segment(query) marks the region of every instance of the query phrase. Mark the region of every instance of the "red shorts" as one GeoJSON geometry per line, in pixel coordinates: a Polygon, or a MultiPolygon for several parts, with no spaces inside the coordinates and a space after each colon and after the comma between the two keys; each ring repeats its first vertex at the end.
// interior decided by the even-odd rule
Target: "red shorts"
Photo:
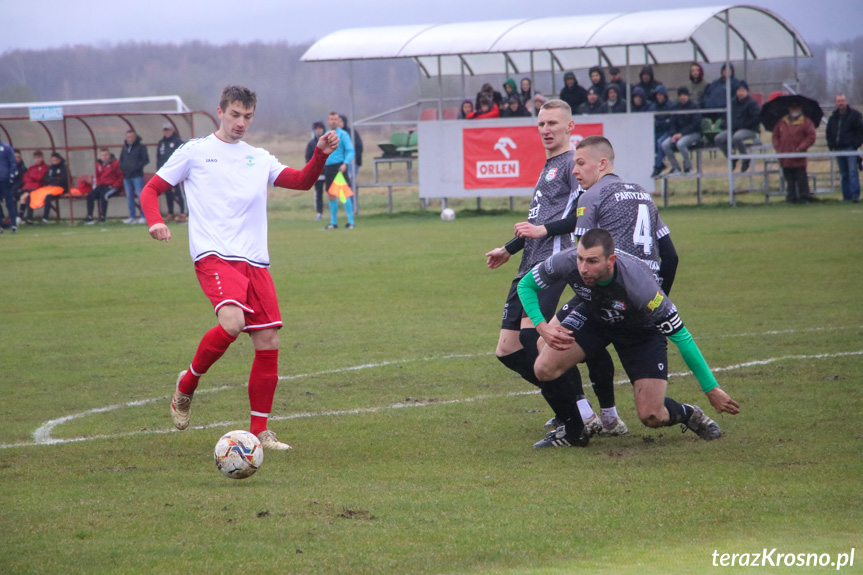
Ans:
{"type": "Polygon", "coordinates": [[[267,268],[257,267],[242,261],[228,261],[215,256],[208,256],[195,262],[195,271],[202,289],[213,305],[216,312],[224,305],[236,305],[244,311],[245,321],[244,331],[283,327],[274,284],[267,268]]]}

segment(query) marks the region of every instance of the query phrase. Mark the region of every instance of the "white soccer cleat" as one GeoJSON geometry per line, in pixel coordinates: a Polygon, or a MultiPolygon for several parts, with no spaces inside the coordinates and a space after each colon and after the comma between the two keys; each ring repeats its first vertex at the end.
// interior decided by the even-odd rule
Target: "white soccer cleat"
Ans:
{"type": "Polygon", "coordinates": [[[190,420],[190,406],[193,395],[181,393],[178,388],[181,380],[188,370],[182,370],[177,377],[177,387],[175,387],[175,392],[172,399],[171,408],[171,414],[173,422],[176,428],[180,430],[184,430],[188,427],[190,420]]]}
{"type": "Polygon", "coordinates": [[[627,425],[618,417],[614,423],[608,426],[604,424],[602,426],[599,435],[606,436],[619,436],[628,435],[629,431],[627,425]]]}
{"type": "Polygon", "coordinates": [[[585,428],[585,432],[587,433],[588,437],[592,437],[602,432],[603,428],[602,424],[599,417],[595,414],[589,418],[583,421],[585,428]]]}
{"type": "Polygon", "coordinates": [[[275,433],[271,430],[265,430],[257,435],[265,451],[269,449],[282,451],[291,450],[291,446],[278,440],[275,433]]]}

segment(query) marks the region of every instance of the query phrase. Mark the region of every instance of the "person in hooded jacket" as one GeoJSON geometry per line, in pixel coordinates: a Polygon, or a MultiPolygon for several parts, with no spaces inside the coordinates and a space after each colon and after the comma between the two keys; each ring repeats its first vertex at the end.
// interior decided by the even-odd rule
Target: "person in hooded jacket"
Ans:
{"type": "Polygon", "coordinates": [[[632,112],[640,112],[651,111],[653,103],[648,99],[643,89],[639,87],[632,88],[631,102],[631,106],[630,108],[632,112]]]}
{"type": "MultiPolygon", "coordinates": [[[[731,95],[733,99],[740,81],[734,77],[734,66],[728,62],[727,69],[725,63],[722,67],[720,77],[715,80],[706,86],[702,94],[700,103],[702,109],[709,109],[726,108],[726,76],[730,70],[731,95]]],[[[704,115],[714,120],[721,118],[726,116],[722,113],[708,113],[704,115]]]]}
{"type": "Polygon", "coordinates": [[[512,78],[508,78],[503,85],[504,92],[502,95],[504,103],[508,102],[509,98],[514,95],[518,95],[518,89],[515,80],[512,78]]]}
{"type": "Polygon", "coordinates": [[[687,86],[689,93],[689,99],[700,106],[702,102],[702,97],[707,85],[704,79],[704,71],[702,65],[696,62],[690,64],[689,84],[687,86]]]}
{"type": "MultiPolygon", "coordinates": [[[[661,147],[661,142],[671,135],[672,123],[672,115],[657,113],[654,117],[655,157],[654,169],[650,178],[655,178],[660,175],[665,168],[664,157],[664,153],[661,147]]],[[[667,88],[661,84],[656,87],[653,94],[654,100],[651,110],[656,112],[669,111],[673,108],[669,101],[667,88]]]]}
{"type": "Polygon", "coordinates": [[[605,96],[605,101],[602,105],[603,113],[626,113],[626,105],[619,92],[619,86],[615,83],[609,83],[607,86],[605,96]]]}
{"type": "Polygon", "coordinates": [[[623,78],[619,67],[613,66],[608,68],[609,78],[607,83],[607,87],[615,84],[618,88],[618,94],[619,98],[625,101],[627,96],[626,91],[627,84],[623,78]]]}
{"type": "Polygon", "coordinates": [[[125,141],[121,153],[119,161],[124,178],[124,185],[130,217],[122,222],[126,224],[147,224],[142,211],[140,217],[136,219],[136,199],[143,189],[144,185],[144,175],[143,168],[150,163],[148,152],[140,137],[135,131],[130,129],[125,133],[125,141]]]}
{"type": "Polygon", "coordinates": [[[497,104],[495,103],[487,97],[482,97],[480,101],[478,110],[468,115],[466,119],[481,119],[500,118],[500,110],[497,104]]]}
{"type": "Polygon", "coordinates": [[[600,97],[598,90],[595,86],[591,86],[587,91],[587,101],[579,106],[576,112],[578,114],[601,114],[606,112],[603,109],[603,103],[600,97]]]}
{"type": "Polygon", "coordinates": [[[591,87],[596,88],[596,94],[601,98],[604,96],[606,87],[606,82],[603,70],[598,66],[594,66],[589,69],[589,76],[591,83],[591,87]]]}
{"type": "Polygon", "coordinates": [[[459,119],[468,119],[470,115],[474,112],[474,106],[473,101],[469,99],[466,99],[462,101],[459,113],[459,119]]]}
{"type": "MultiPolygon", "coordinates": [[[[43,181],[43,186],[54,186],[62,188],[63,193],[68,193],[69,189],[68,172],[65,160],[60,154],[52,151],[50,165],[43,181]]],[[[60,196],[47,195],[45,199],[42,222],[48,224],[51,208],[54,200],[60,196]]]]}
{"type": "Polygon", "coordinates": [[[571,110],[576,111],[582,103],[587,102],[587,93],[585,89],[579,85],[574,72],[569,71],[564,74],[564,85],[558,97],[570,105],[571,110]]]}
{"type": "Polygon", "coordinates": [[[501,118],[520,117],[529,117],[530,113],[524,105],[523,105],[519,96],[513,93],[509,98],[506,106],[501,111],[500,116],[501,118]]]}
{"type": "Polygon", "coordinates": [[[641,87],[649,99],[655,102],[656,100],[655,96],[657,87],[664,85],[655,79],[653,69],[651,65],[646,65],[641,69],[639,77],[640,81],[638,84],[633,85],[633,89],[636,87],[641,87]]]}

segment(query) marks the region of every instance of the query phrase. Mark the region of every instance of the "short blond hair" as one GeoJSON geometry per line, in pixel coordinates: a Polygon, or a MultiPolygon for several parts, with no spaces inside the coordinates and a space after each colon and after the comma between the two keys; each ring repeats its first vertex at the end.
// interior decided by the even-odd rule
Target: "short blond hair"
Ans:
{"type": "Polygon", "coordinates": [[[596,149],[604,157],[608,160],[609,164],[614,165],[615,154],[611,142],[605,137],[597,135],[592,135],[584,138],[577,144],[575,149],[578,150],[588,148],[596,149]]]}

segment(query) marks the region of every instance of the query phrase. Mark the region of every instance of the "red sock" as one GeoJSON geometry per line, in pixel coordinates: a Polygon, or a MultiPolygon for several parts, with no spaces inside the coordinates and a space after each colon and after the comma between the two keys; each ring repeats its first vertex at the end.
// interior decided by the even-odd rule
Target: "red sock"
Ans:
{"type": "Polygon", "coordinates": [[[267,420],[272,408],[274,396],[278,381],[278,349],[272,350],[256,350],[250,375],[248,389],[251,411],[251,423],[250,430],[255,436],[267,429],[267,420]]]}
{"type": "Polygon", "coordinates": [[[206,373],[209,369],[225,352],[236,339],[229,334],[218,324],[207,332],[202,339],[196,352],[189,369],[178,385],[181,393],[192,394],[198,386],[200,376],[206,373]]]}

